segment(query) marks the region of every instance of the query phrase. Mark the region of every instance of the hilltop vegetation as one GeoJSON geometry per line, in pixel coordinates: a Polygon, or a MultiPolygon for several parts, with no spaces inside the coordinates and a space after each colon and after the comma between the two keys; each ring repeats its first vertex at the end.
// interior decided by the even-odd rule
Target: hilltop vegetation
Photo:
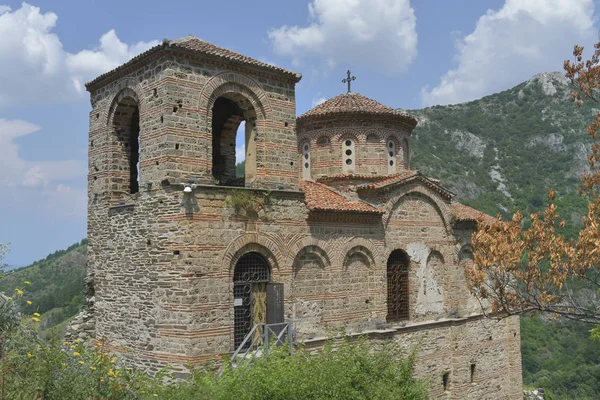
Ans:
{"type": "Polygon", "coordinates": [[[9,271],[0,282],[0,291],[10,295],[17,289],[25,290],[27,300],[31,301],[32,305],[22,304],[23,311],[27,314],[37,312],[43,315],[42,322],[42,327],[47,328],[60,324],[74,316],[85,302],[85,283],[87,256],[87,240],[83,240],[65,249],[54,252],[42,260],[37,261],[29,266],[9,271]],[[24,281],[32,283],[25,287],[24,281]]]}
{"type": "Polygon", "coordinates": [[[457,193],[458,200],[494,216],[499,212],[507,216],[520,209],[526,215],[546,204],[548,187],[556,190],[561,213],[566,220],[565,234],[574,235],[588,204],[578,196],[579,175],[587,169],[587,155],[591,141],[586,133],[587,125],[593,117],[593,109],[587,103],[581,109],[570,101],[570,88],[561,72],[539,74],[514,88],[467,103],[447,106],[440,106],[408,111],[420,121],[414,131],[411,142],[412,149],[411,168],[421,170],[426,174],[442,180],[447,187],[457,193]]]}

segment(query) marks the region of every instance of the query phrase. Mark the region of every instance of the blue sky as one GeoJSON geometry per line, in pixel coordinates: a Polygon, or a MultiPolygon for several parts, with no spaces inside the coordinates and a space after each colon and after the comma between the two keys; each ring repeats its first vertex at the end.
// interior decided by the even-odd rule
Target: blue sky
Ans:
{"type": "Polygon", "coordinates": [[[297,113],[301,114],[320,102],[344,92],[346,87],[341,81],[349,68],[357,78],[352,89],[392,107],[411,108],[468,101],[512,87],[539,72],[561,70],[563,59],[569,58],[574,44],[590,45],[597,40],[596,3],[592,0],[387,0],[238,1],[218,2],[180,0],[173,3],[154,1],[41,1],[26,3],[0,0],[0,243],[11,242],[11,251],[4,261],[13,265],[25,265],[84,238],[86,234],[86,190],[89,96],[81,84],[111,69],[165,38],[174,39],[190,34],[244,54],[304,74],[297,88],[297,113]]]}

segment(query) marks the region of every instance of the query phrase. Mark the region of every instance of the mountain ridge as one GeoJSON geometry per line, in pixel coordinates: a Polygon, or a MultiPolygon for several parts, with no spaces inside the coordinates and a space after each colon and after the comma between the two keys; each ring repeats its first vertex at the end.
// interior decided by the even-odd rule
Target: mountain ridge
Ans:
{"type": "Polygon", "coordinates": [[[413,133],[411,143],[411,167],[442,181],[448,188],[457,193],[456,199],[491,215],[500,213],[507,217],[518,209],[528,213],[541,208],[546,202],[547,191],[550,187],[555,190],[566,213],[568,234],[573,234],[581,223],[581,215],[586,205],[578,195],[581,173],[588,170],[587,155],[591,140],[586,132],[587,125],[594,117],[598,106],[586,103],[580,108],[570,100],[571,89],[568,80],[559,72],[542,72],[514,87],[470,102],[444,106],[435,106],[417,110],[408,110],[419,122],[413,133]]]}

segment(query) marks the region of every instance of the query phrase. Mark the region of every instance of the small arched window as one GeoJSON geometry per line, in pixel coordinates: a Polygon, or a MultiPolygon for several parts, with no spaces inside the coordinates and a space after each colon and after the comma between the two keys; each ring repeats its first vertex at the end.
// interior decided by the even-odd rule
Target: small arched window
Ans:
{"type": "Polygon", "coordinates": [[[354,140],[350,139],[344,139],[342,142],[342,149],[343,171],[345,173],[354,172],[356,167],[355,166],[355,147],[354,140]]]}
{"type": "Polygon", "coordinates": [[[305,179],[310,179],[311,175],[310,171],[311,165],[310,144],[309,142],[305,142],[302,146],[302,155],[301,159],[302,173],[302,178],[305,179]]]}

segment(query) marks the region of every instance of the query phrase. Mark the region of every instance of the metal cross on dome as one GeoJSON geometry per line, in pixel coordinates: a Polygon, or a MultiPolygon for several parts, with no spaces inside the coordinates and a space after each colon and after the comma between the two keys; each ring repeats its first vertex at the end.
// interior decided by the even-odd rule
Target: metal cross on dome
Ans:
{"type": "Polygon", "coordinates": [[[351,76],[351,73],[349,69],[347,72],[347,78],[343,79],[342,81],[343,83],[347,83],[348,87],[348,89],[347,93],[351,93],[351,81],[355,80],[356,78],[355,76],[351,76]]]}

